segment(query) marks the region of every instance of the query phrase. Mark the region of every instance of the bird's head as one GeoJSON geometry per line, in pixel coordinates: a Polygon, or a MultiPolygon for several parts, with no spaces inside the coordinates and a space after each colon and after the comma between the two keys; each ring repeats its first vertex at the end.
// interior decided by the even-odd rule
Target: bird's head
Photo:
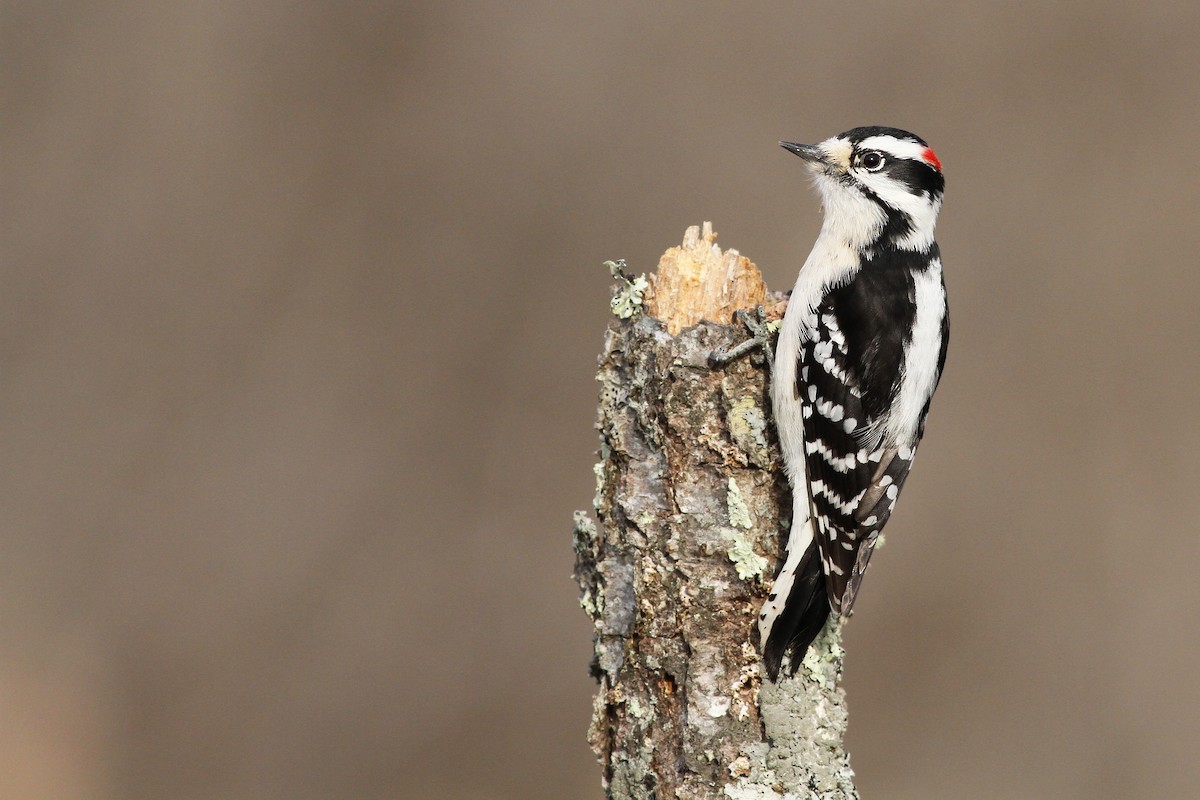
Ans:
{"type": "Polygon", "coordinates": [[[894,128],[873,126],[856,128],[815,145],[780,142],[784,148],[804,159],[821,193],[825,210],[825,230],[860,248],[888,245],[904,250],[924,250],[933,243],[936,220],[943,196],[944,180],[940,162],[932,149],[919,136],[894,128]]]}

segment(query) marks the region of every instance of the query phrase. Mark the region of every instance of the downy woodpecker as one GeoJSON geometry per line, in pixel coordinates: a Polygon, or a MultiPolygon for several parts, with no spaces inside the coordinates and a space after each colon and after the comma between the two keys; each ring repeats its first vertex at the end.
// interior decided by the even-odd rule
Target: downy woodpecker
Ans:
{"type": "Polygon", "coordinates": [[[792,674],[831,612],[848,617],[873,549],[908,475],[933,394],[943,371],[948,339],[948,319],[940,253],[933,234],[945,187],[940,161],[929,146],[914,134],[888,127],[859,127],[815,145],[780,143],[803,160],[822,196],[825,221],[798,278],[782,323],[775,352],[772,397],[781,450],[794,498],[793,515],[784,563],[758,621],[764,664],[771,681],[777,680],[785,654],[789,655],[792,674]]]}

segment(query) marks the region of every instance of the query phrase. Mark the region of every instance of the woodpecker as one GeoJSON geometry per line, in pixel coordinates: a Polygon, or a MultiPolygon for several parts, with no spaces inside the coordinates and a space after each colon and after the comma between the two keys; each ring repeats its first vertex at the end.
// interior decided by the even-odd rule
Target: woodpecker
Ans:
{"type": "Polygon", "coordinates": [[[831,612],[845,619],[851,612],[870,556],[908,475],[945,362],[948,338],[948,315],[941,260],[933,232],[945,189],[941,164],[931,148],[920,137],[893,127],[859,127],[815,145],[780,142],[783,147],[801,158],[820,192],[824,210],[823,226],[792,291],[775,349],[772,401],[785,469],[793,491],[793,515],[784,561],[758,620],[764,665],[771,680],[777,681],[786,654],[793,674],[831,612]]]}

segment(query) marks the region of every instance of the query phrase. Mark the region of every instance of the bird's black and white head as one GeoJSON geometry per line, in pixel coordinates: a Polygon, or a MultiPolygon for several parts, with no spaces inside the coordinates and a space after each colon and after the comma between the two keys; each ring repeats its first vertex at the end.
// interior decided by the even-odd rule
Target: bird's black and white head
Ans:
{"type": "Polygon", "coordinates": [[[914,134],[894,128],[873,126],[856,128],[815,145],[781,142],[782,146],[805,160],[822,195],[825,212],[823,234],[834,236],[853,248],[866,249],[880,245],[905,250],[925,250],[933,243],[936,220],[942,201],[944,182],[940,161],[924,140],[914,134]]]}

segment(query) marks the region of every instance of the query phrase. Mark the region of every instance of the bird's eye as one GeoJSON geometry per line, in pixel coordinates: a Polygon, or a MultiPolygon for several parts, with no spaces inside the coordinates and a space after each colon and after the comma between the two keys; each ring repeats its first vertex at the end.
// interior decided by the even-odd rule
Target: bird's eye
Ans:
{"type": "Polygon", "coordinates": [[[860,162],[863,167],[872,172],[877,171],[883,167],[885,161],[882,155],[875,151],[868,151],[861,156],[860,162]]]}

